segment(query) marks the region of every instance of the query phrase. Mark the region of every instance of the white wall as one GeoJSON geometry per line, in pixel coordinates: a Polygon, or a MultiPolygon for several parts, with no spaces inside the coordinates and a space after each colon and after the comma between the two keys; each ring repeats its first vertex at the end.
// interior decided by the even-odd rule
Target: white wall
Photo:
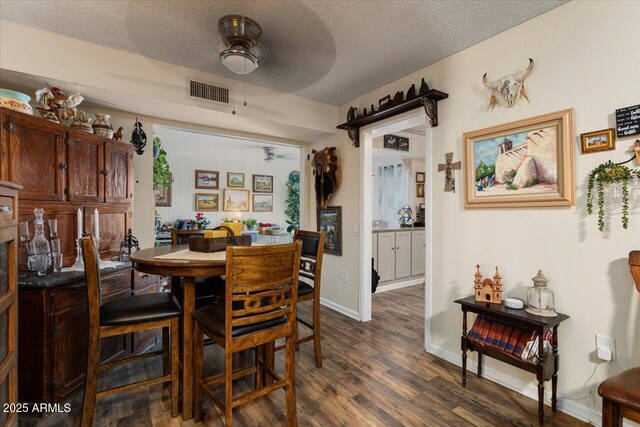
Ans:
{"type": "MultiPolygon", "coordinates": [[[[586,176],[595,166],[610,159],[616,161],[626,160],[633,139],[618,141],[616,151],[584,155],[579,153],[579,133],[615,126],[614,109],[636,104],[640,101],[640,34],[637,25],[640,20],[640,2],[590,2],[569,3],[406,77],[341,106],[339,117],[345,117],[349,106],[365,107],[387,93],[404,90],[425,76],[430,86],[449,93],[450,98],[439,103],[440,125],[433,129],[432,179],[434,183],[433,204],[433,278],[431,300],[431,342],[427,344],[430,351],[459,363],[460,309],[452,300],[472,294],[474,264],[480,263],[487,273],[493,265],[501,265],[507,296],[523,297],[538,269],[542,267],[556,296],[557,309],[572,316],[559,328],[560,356],[559,393],[563,396],[561,408],[599,423],[596,387],[605,377],[640,365],[640,296],[634,290],[627,263],[628,251],[640,248],[640,205],[632,206],[629,230],[619,227],[619,211],[611,219],[612,226],[604,233],[598,232],[595,217],[586,217],[586,176]],[[462,158],[462,136],[464,132],[564,109],[573,107],[575,116],[575,134],[577,206],[568,208],[490,209],[464,210],[462,172],[457,172],[458,191],[454,194],[441,191],[444,177],[436,172],[446,152],[454,151],[454,161],[462,158]],[[490,94],[482,85],[482,74],[488,72],[491,79],[525,68],[530,56],[537,64],[526,82],[530,103],[524,102],[510,109],[502,108],[486,111],[490,94]],[[596,332],[616,338],[617,361],[598,366],[594,354],[596,332]],[[594,31],[595,23],[609,23],[608,31],[594,31]]],[[[324,288],[337,288],[339,270],[349,268],[351,282],[357,272],[356,237],[349,237],[352,249],[340,259],[327,259],[324,288]]],[[[502,381],[527,393],[534,393],[532,376],[493,360],[486,360],[487,374],[497,378],[497,370],[503,372],[502,381]]],[[[316,142],[316,146],[341,144],[345,183],[358,180],[358,157],[344,132],[337,137],[316,142]]],[[[326,298],[357,311],[358,290],[347,285],[340,293],[327,289],[326,298]]],[[[338,192],[337,198],[345,211],[358,211],[358,185],[338,192]]],[[[344,220],[345,226],[352,227],[356,216],[344,220]]]]}
{"type": "Polygon", "coordinates": [[[172,207],[155,207],[163,222],[181,218],[192,218],[196,215],[195,204],[195,193],[219,193],[220,212],[203,212],[211,222],[211,226],[218,226],[223,217],[235,218],[236,212],[223,212],[223,191],[227,186],[227,172],[245,173],[245,189],[252,190],[252,174],[274,176],[273,197],[274,207],[273,212],[253,212],[252,208],[253,192],[251,192],[251,212],[241,212],[242,219],[255,218],[260,222],[268,222],[277,223],[286,228],[285,213],[287,194],[286,183],[290,172],[300,168],[299,149],[280,147],[279,153],[286,151],[286,158],[280,158],[276,162],[268,163],[263,160],[264,154],[261,148],[262,144],[207,134],[173,130],[164,127],[156,126],[155,133],[162,141],[174,180],[172,188],[172,207]],[[195,169],[219,171],[220,181],[218,190],[195,189],[195,169]],[[180,147],[188,146],[186,150],[180,147]]]}

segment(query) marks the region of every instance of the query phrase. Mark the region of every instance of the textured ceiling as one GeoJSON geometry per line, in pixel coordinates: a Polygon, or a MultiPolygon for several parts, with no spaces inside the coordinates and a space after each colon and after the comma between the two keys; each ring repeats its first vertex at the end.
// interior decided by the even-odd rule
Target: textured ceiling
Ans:
{"type": "Polygon", "coordinates": [[[231,75],[218,60],[215,46],[219,39],[216,21],[225,14],[243,14],[257,20],[263,29],[262,43],[268,51],[268,57],[260,68],[242,79],[260,86],[336,105],[340,105],[563,4],[563,0],[411,1],[197,1],[193,0],[175,1],[50,1],[0,1],[0,18],[172,63],[226,76],[231,75]]]}

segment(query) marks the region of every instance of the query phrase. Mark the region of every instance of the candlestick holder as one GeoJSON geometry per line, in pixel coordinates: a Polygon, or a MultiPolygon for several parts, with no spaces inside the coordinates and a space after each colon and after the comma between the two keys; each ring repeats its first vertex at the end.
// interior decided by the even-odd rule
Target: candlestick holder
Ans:
{"type": "Polygon", "coordinates": [[[105,261],[101,260],[99,252],[100,242],[101,239],[98,237],[94,237],[93,242],[94,240],[95,251],[99,268],[103,268],[105,264],[105,261]]]}
{"type": "Polygon", "coordinates": [[[74,241],[76,242],[76,246],[77,254],[75,262],[72,266],[67,269],[64,270],[68,271],[84,271],[85,269],[84,263],[82,255],[82,251],[81,244],[79,238],[74,241]]]}

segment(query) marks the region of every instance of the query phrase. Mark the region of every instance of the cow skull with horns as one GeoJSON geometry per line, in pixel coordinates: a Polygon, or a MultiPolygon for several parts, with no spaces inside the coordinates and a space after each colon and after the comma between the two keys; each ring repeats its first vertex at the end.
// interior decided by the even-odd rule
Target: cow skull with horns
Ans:
{"type": "Polygon", "coordinates": [[[496,91],[500,92],[506,102],[507,106],[511,107],[514,105],[523,97],[529,102],[525,89],[524,81],[531,71],[534,65],[533,59],[529,58],[529,66],[523,71],[505,76],[497,80],[490,82],[487,79],[487,72],[483,76],[483,82],[486,87],[492,90],[492,94],[489,104],[489,108],[493,109],[497,104],[496,91]]]}

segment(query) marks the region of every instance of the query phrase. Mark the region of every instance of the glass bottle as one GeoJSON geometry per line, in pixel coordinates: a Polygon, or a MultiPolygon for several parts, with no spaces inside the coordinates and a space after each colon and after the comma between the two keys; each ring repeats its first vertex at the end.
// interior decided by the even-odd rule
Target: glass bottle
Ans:
{"type": "Polygon", "coordinates": [[[43,218],[44,210],[40,208],[34,209],[34,214],[36,218],[34,227],[35,231],[33,240],[31,242],[35,257],[34,260],[35,262],[34,269],[37,269],[39,276],[46,275],[48,269],[51,265],[51,252],[49,243],[45,236],[44,227],[44,222],[43,218]]]}
{"type": "Polygon", "coordinates": [[[545,317],[556,317],[554,294],[551,290],[547,288],[547,281],[541,270],[539,270],[537,275],[533,278],[534,286],[528,289],[527,296],[527,306],[526,311],[532,314],[545,317]]]}

